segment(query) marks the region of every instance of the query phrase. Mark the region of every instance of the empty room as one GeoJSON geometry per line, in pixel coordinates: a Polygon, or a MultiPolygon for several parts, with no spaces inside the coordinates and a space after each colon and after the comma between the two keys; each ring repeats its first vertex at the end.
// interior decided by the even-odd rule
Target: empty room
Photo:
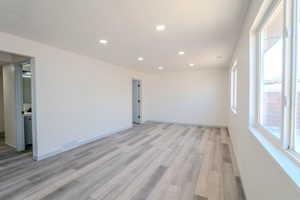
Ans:
{"type": "Polygon", "coordinates": [[[80,0],[0,0],[0,200],[300,200],[300,0],[80,0]]]}

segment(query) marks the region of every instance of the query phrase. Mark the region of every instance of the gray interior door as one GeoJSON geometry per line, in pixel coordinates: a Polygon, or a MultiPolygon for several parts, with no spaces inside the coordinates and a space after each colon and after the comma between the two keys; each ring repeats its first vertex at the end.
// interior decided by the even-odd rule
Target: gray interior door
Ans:
{"type": "Polygon", "coordinates": [[[16,86],[16,135],[17,151],[24,151],[25,149],[25,144],[24,125],[23,106],[23,90],[22,65],[20,64],[16,64],[15,66],[16,86]]]}
{"type": "Polygon", "coordinates": [[[22,98],[22,69],[20,64],[11,64],[3,66],[3,85],[4,107],[4,112],[5,140],[6,144],[10,145],[16,148],[17,151],[21,151],[25,150],[24,135],[24,124],[22,112],[23,101],[22,98]]]}
{"type": "Polygon", "coordinates": [[[133,119],[133,123],[137,123],[137,124],[141,123],[141,81],[137,80],[133,80],[132,83],[132,93],[133,97],[132,98],[132,102],[133,106],[132,107],[133,119]]]}

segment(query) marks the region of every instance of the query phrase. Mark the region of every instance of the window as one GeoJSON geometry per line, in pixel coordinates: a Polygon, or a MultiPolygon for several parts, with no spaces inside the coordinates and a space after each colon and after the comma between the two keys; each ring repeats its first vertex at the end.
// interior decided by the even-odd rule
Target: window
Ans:
{"type": "Polygon", "coordinates": [[[231,69],[231,109],[233,113],[236,113],[237,111],[237,62],[236,60],[231,69]]]}
{"type": "Polygon", "coordinates": [[[260,95],[259,110],[260,114],[259,119],[259,123],[271,134],[277,138],[280,138],[282,129],[282,116],[283,112],[282,107],[282,94],[283,66],[283,21],[284,17],[283,10],[283,3],[281,2],[267,19],[265,23],[260,30],[260,53],[259,57],[260,61],[260,81],[259,85],[260,95]]]}
{"type": "Polygon", "coordinates": [[[293,144],[291,145],[295,151],[299,154],[300,154],[300,14],[300,7],[299,3],[300,1],[298,1],[297,12],[295,15],[296,20],[297,19],[295,24],[296,26],[295,41],[296,39],[295,45],[296,43],[295,51],[296,61],[296,65],[295,69],[296,73],[294,73],[295,75],[293,78],[294,87],[293,95],[292,93],[293,98],[292,102],[294,107],[292,108],[293,114],[292,118],[294,123],[293,124],[293,136],[292,138],[293,144]]]}
{"type": "Polygon", "coordinates": [[[273,0],[270,6],[266,10],[254,28],[255,41],[254,60],[255,72],[253,72],[252,84],[254,91],[251,95],[252,97],[250,116],[252,126],[270,142],[282,152],[286,153],[288,157],[300,166],[300,4],[300,0],[273,0]]]}

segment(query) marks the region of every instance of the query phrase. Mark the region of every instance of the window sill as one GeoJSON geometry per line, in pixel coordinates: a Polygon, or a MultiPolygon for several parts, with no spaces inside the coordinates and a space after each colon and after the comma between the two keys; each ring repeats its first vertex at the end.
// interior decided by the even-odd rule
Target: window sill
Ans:
{"type": "Polygon", "coordinates": [[[296,160],[291,158],[293,156],[287,151],[285,151],[279,148],[274,145],[264,137],[262,133],[260,133],[257,129],[253,127],[249,127],[250,132],[251,132],[262,145],[275,160],[281,167],[285,172],[298,187],[299,190],[300,188],[300,167],[296,164],[296,160]]]}

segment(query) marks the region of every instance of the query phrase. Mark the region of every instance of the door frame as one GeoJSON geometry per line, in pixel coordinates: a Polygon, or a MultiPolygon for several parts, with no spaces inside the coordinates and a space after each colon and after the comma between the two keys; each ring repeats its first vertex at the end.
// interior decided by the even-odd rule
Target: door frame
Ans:
{"type": "Polygon", "coordinates": [[[32,146],[33,158],[34,160],[38,160],[38,140],[37,121],[37,108],[36,104],[37,100],[36,95],[36,59],[32,57],[30,59],[31,67],[31,71],[32,75],[31,80],[31,96],[32,120],[32,146]]]}
{"type": "MultiPolygon", "coordinates": [[[[34,56],[30,55],[26,55],[13,50],[14,51],[12,51],[5,49],[0,49],[0,51],[5,53],[17,55],[21,56],[26,57],[30,60],[31,66],[31,71],[32,75],[31,80],[31,96],[32,106],[31,104],[32,112],[32,148],[33,160],[39,160],[38,155],[38,140],[37,121],[37,106],[36,82],[36,59],[34,56]]],[[[15,123],[19,123],[20,125],[20,121],[15,123]]],[[[16,64],[12,62],[11,64],[16,64]]],[[[16,145],[17,143],[19,141],[16,141],[16,145]]],[[[16,137],[17,139],[17,134],[16,137]]]]}
{"type": "MultiPolygon", "coordinates": [[[[132,86],[132,90],[133,88],[133,81],[138,81],[138,82],[140,86],[138,88],[138,97],[140,101],[138,105],[139,105],[139,120],[138,124],[141,124],[143,122],[142,117],[143,117],[142,114],[142,106],[143,108],[142,103],[143,103],[142,98],[142,81],[141,79],[133,78],[131,82],[132,86]]],[[[133,92],[132,95],[132,108],[134,104],[133,103],[133,92]]]]}

